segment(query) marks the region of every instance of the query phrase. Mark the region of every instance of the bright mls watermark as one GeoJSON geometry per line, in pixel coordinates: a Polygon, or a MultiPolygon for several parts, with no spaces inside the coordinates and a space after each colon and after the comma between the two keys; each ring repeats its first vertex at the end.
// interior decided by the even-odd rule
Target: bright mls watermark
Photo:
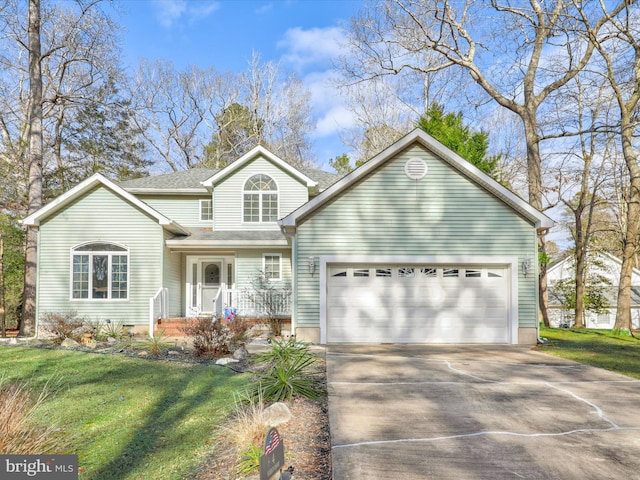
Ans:
{"type": "Polygon", "coordinates": [[[7,480],[78,480],[78,455],[0,455],[0,479],[7,480]]]}

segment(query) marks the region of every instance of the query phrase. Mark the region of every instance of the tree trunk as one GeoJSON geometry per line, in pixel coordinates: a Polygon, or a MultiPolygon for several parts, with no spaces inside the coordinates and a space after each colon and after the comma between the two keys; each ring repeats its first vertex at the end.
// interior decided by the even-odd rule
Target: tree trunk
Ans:
{"type": "Polygon", "coordinates": [[[627,162],[631,175],[629,198],[627,206],[627,226],[624,240],[621,271],[618,291],[616,319],[614,329],[632,330],[631,307],[631,285],[632,273],[638,241],[638,230],[640,226],[640,169],[635,162],[627,162]]]}
{"type": "MultiPolygon", "coordinates": [[[[537,120],[536,115],[535,111],[522,111],[520,114],[524,124],[525,136],[527,147],[527,167],[528,183],[529,203],[538,210],[542,211],[542,192],[541,163],[539,145],[540,139],[537,130],[537,120]]],[[[550,322],[548,312],[547,266],[546,255],[546,243],[544,234],[540,233],[538,238],[539,256],[540,259],[539,264],[539,307],[542,320],[545,327],[550,327],[550,322]]]]}
{"type": "MultiPolygon", "coordinates": [[[[28,25],[29,73],[30,84],[29,105],[29,174],[28,197],[28,215],[42,208],[42,190],[43,178],[42,165],[43,147],[42,124],[42,88],[40,21],[40,0],[29,0],[28,25]]],[[[28,227],[26,236],[25,255],[25,270],[22,311],[19,336],[31,336],[35,334],[36,311],[37,249],[37,227],[28,227]]]]}
{"type": "MultiPolygon", "coordinates": [[[[585,281],[585,247],[582,234],[581,233],[581,225],[577,222],[576,231],[575,279],[575,293],[576,297],[575,302],[575,315],[574,328],[584,328],[584,318],[585,310],[584,305],[585,281]]],[[[576,215],[577,221],[581,220],[580,216],[576,215]]]]}
{"type": "Polygon", "coordinates": [[[5,303],[5,293],[4,270],[4,239],[0,231],[0,333],[1,337],[6,337],[6,326],[5,303]]]}

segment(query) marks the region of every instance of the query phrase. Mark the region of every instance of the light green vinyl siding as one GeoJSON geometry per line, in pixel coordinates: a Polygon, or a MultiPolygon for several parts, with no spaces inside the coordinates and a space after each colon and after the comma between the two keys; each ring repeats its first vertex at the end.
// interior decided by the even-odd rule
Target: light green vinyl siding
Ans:
{"type": "Polygon", "coordinates": [[[308,200],[308,188],[297,179],[264,158],[260,157],[250,162],[215,186],[214,191],[214,229],[221,230],[280,230],[275,222],[263,224],[257,223],[243,223],[243,193],[245,182],[252,176],[256,174],[265,174],[274,179],[278,187],[278,218],[283,218],[308,200]]]}
{"type": "Polygon", "coordinates": [[[204,196],[168,195],[158,195],[154,196],[148,195],[137,195],[138,198],[146,203],[158,212],[185,227],[212,227],[212,221],[200,221],[200,200],[211,199],[211,196],[203,195],[204,196]]]}
{"type": "Polygon", "coordinates": [[[44,313],[75,311],[81,316],[93,319],[108,319],[130,325],[148,323],[149,299],[162,286],[163,230],[156,220],[150,217],[104,187],[100,187],[90,191],[58,213],[44,220],[39,228],[38,275],[37,294],[37,314],[40,318],[44,313]],[[78,244],[98,241],[116,243],[127,248],[129,253],[128,275],[129,297],[125,300],[71,300],[70,287],[71,249],[78,244]]]}
{"type": "Polygon", "coordinates": [[[308,257],[328,255],[411,256],[516,256],[521,260],[531,258],[533,270],[525,279],[518,270],[519,323],[521,327],[535,327],[537,321],[536,294],[536,234],[534,226],[505,204],[420,146],[416,145],[385,163],[378,169],[316,212],[298,226],[296,236],[297,282],[295,286],[296,302],[296,322],[298,327],[319,327],[319,275],[308,273],[308,257]],[[411,156],[426,159],[428,170],[426,177],[417,181],[407,178],[404,172],[405,163],[411,156]]]}
{"type": "Polygon", "coordinates": [[[235,261],[236,285],[238,289],[251,288],[251,282],[261,271],[263,267],[263,254],[282,254],[281,264],[282,272],[282,280],[276,284],[279,286],[291,286],[291,252],[287,249],[279,249],[275,248],[267,250],[244,250],[237,253],[235,261]]]}

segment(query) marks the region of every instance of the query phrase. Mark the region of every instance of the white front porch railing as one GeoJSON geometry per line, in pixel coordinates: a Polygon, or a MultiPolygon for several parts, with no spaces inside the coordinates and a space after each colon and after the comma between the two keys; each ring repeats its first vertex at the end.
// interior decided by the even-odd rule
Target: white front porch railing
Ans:
{"type": "MultiPolygon", "coordinates": [[[[213,301],[213,313],[216,318],[224,315],[226,309],[235,309],[235,314],[245,317],[254,318],[267,318],[271,316],[289,318],[292,312],[291,303],[291,292],[286,290],[261,290],[228,288],[223,284],[218,290],[213,301]]],[[[149,336],[153,337],[156,320],[168,318],[168,288],[160,288],[154,296],[149,299],[149,336]]],[[[191,313],[197,316],[199,312],[195,311],[191,313]]]]}
{"type": "Polygon", "coordinates": [[[220,316],[224,314],[225,309],[230,308],[235,309],[236,315],[254,318],[265,318],[271,315],[279,317],[287,317],[291,316],[291,292],[284,290],[265,290],[245,289],[227,288],[223,285],[219,289],[214,302],[214,313],[216,317],[220,316]]]}
{"type": "Polygon", "coordinates": [[[154,327],[155,323],[158,319],[167,318],[168,312],[168,288],[161,287],[154,296],[149,299],[149,334],[152,338],[154,334],[154,327]]]}

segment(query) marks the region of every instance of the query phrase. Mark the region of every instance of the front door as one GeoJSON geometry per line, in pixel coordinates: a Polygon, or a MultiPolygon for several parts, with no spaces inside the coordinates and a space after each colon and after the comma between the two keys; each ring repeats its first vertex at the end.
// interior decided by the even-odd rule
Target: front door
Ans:
{"type": "Polygon", "coordinates": [[[231,286],[233,275],[234,259],[230,257],[187,256],[187,282],[186,287],[187,297],[186,316],[209,315],[214,314],[214,302],[220,287],[231,286]]]}
{"type": "Polygon", "coordinates": [[[222,261],[203,261],[199,264],[201,284],[201,313],[209,314],[213,313],[213,303],[222,282],[222,261]]]}

